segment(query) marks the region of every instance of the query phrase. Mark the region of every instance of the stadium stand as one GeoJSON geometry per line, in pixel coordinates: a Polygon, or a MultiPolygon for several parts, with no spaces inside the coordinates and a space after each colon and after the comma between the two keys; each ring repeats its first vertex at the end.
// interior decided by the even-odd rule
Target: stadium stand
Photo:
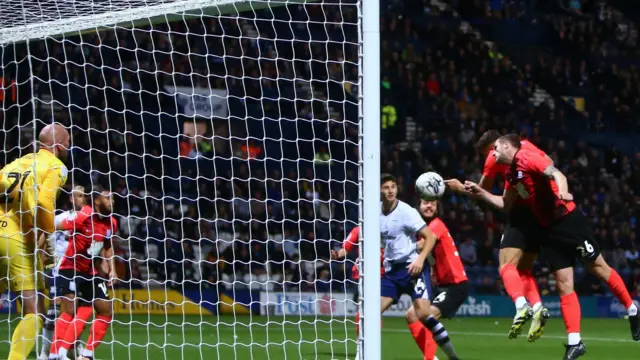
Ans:
{"type": "MultiPolygon", "coordinates": [[[[100,183],[118,193],[116,212],[122,216],[119,254],[125,258],[126,280],[137,288],[167,281],[174,286],[204,286],[241,280],[249,286],[251,276],[285,280],[285,286],[312,290],[317,279],[334,288],[355,285],[345,281],[352,266],[326,264],[331,250],[357,222],[357,108],[354,100],[358,89],[330,81],[337,72],[357,78],[357,49],[339,42],[355,35],[324,28],[325,13],[299,10],[290,16],[303,21],[318,19],[309,25],[316,38],[323,33],[329,50],[289,39],[309,37],[307,27],[298,31],[285,23],[243,20],[229,18],[194,20],[171,24],[172,39],[163,32],[111,31],[83,38],[84,46],[66,45],[66,67],[47,58],[62,54],[61,43],[50,40],[31,49],[37,76],[33,91],[43,99],[34,114],[9,110],[4,115],[5,164],[31,143],[31,139],[14,136],[23,118],[53,116],[64,124],[74,121],[72,163],[93,165],[90,173],[76,166],[71,179],[78,184],[100,183]],[[194,123],[185,118],[176,126],[177,104],[161,89],[190,84],[228,89],[228,116],[194,123]],[[240,31],[256,31],[275,41],[238,41],[240,31]],[[203,33],[219,35],[216,45],[203,43],[203,33]],[[284,61],[275,54],[294,51],[297,61],[284,61]],[[316,177],[316,181],[294,181],[298,173],[316,177]],[[149,51],[167,46],[170,40],[178,52],[149,51]],[[291,81],[293,73],[315,82],[291,81]],[[268,138],[290,140],[285,148],[268,138]],[[327,141],[331,138],[349,140],[339,143],[327,141]],[[311,142],[323,150],[313,153],[311,142]],[[252,137],[251,143],[234,139],[252,137]],[[189,279],[204,279],[202,285],[189,279]]],[[[385,1],[382,23],[383,170],[397,175],[403,200],[416,202],[412,182],[423,171],[434,169],[446,177],[479,180],[481,159],[472,147],[479,134],[490,128],[521,133],[546,150],[569,177],[571,188],[584,212],[589,214],[610,264],[617,267],[637,296],[640,288],[640,255],[637,242],[640,199],[640,155],[637,144],[640,86],[636,65],[638,53],[636,25],[614,8],[584,1],[583,8],[573,8],[554,1],[454,1],[453,7],[442,3],[385,1]]],[[[496,268],[496,245],[504,227],[504,217],[463,197],[447,195],[444,218],[458,243],[476,293],[502,292],[496,268]]],[[[536,270],[543,293],[554,293],[554,282],[541,260],[536,270]]],[[[579,281],[583,291],[599,294],[605,290],[585,274],[579,281]]],[[[18,63],[5,67],[4,81],[21,80],[18,63]]],[[[69,207],[64,196],[59,208],[69,207]]],[[[22,44],[12,51],[25,51],[22,44]]]]}

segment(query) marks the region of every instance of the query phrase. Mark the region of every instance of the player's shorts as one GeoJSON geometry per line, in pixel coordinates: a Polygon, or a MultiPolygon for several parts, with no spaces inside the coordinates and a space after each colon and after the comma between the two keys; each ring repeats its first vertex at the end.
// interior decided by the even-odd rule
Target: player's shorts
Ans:
{"type": "Polygon", "coordinates": [[[440,292],[438,294],[433,300],[432,305],[440,310],[443,318],[452,318],[467,298],[469,293],[468,282],[464,281],[459,283],[439,287],[440,292]]]}
{"type": "Polygon", "coordinates": [[[56,295],[59,297],[63,297],[72,294],[79,300],[81,304],[90,304],[95,300],[107,300],[109,299],[106,279],[86,273],[80,273],[73,270],[66,269],[60,270],[56,280],[56,295]]]}
{"type": "Polygon", "coordinates": [[[524,206],[516,206],[511,212],[509,216],[509,222],[501,239],[500,245],[500,249],[509,248],[516,248],[528,252],[538,253],[545,238],[543,230],[537,221],[531,210],[524,206]]]}
{"type": "Polygon", "coordinates": [[[49,292],[50,298],[54,298],[56,295],[56,286],[58,274],[58,270],[57,267],[56,267],[45,272],[45,282],[48,282],[49,288],[49,292]]]}
{"type": "Polygon", "coordinates": [[[576,209],[554,224],[547,229],[547,241],[544,248],[549,264],[553,271],[575,266],[577,258],[587,263],[593,261],[600,255],[600,248],[594,236],[590,225],[582,213],[576,209]]]}
{"type": "Polygon", "coordinates": [[[18,292],[32,290],[43,290],[47,287],[42,274],[43,267],[39,258],[36,262],[34,245],[28,245],[21,237],[20,239],[4,237],[0,237],[0,280],[0,292],[4,292],[8,288],[12,291],[18,292]]]}
{"type": "Polygon", "coordinates": [[[432,297],[430,266],[425,264],[422,274],[415,278],[410,275],[407,268],[408,264],[393,265],[390,271],[385,272],[381,280],[381,296],[392,298],[395,304],[403,294],[410,294],[413,300],[422,298],[428,300],[432,297]]]}

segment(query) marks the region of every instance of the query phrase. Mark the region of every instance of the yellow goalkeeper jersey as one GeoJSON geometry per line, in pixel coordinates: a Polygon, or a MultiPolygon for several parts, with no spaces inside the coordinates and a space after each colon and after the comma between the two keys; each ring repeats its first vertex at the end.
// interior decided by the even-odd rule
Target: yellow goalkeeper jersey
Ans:
{"type": "Polygon", "coordinates": [[[58,193],[67,180],[68,171],[64,163],[51,152],[45,149],[41,149],[36,153],[26,155],[10,163],[0,170],[0,191],[2,195],[0,202],[0,236],[15,239],[20,238],[27,242],[34,239],[32,231],[35,225],[41,231],[49,233],[54,232],[54,216],[55,204],[58,193]]]}

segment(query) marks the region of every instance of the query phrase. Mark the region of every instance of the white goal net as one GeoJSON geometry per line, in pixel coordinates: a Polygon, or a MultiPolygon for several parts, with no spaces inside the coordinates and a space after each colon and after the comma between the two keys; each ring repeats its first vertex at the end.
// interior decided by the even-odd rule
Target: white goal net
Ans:
{"type": "MultiPolygon", "coordinates": [[[[110,293],[114,318],[102,343],[95,348],[95,359],[327,359],[355,357],[357,339],[353,318],[358,308],[358,282],[351,279],[355,253],[343,261],[330,261],[331,250],[339,246],[347,233],[360,222],[360,113],[361,4],[359,0],[279,1],[206,0],[57,0],[39,1],[7,0],[0,2],[0,140],[5,148],[0,157],[1,166],[34,151],[34,142],[43,126],[56,122],[71,132],[68,180],[56,203],[57,211],[72,210],[71,188],[84,185],[87,193],[97,184],[112,192],[118,227],[112,241],[120,283],[110,293]]],[[[8,355],[13,332],[24,315],[19,305],[20,293],[3,294],[0,329],[0,358],[8,355]]],[[[48,343],[40,331],[31,358],[35,358],[48,343]]],[[[88,324],[79,339],[86,342],[92,324],[88,324]]],[[[45,270],[47,286],[52,275],[45,270]]]]}

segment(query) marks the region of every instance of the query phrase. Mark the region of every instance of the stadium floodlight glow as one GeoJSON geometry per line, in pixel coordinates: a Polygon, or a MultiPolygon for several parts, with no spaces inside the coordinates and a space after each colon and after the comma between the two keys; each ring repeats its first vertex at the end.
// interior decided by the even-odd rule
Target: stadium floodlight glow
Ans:
{"type": "MultiPolygon", "coordinates": [[[[380,360],[379,194],[380,148],[379,0],[147,0],[43,1],[5,0],[0,2],[0,109],[4,145],[3,164],[33,151],[39,129],[55,120],[72,134],[67,187],[60,194],[62,204],[73,186],[101,185],[113,191],[120,228],[114,237],[121,280],[119,287],[108,291],[113,299],[114,319],[104,343],[96,352],[96,358],[174,359],[271,359],[334,358],[355,355],[357,345],[366,360],[380,360]],[[325,276],[339,279],[354,261],[329,261],[328,252],[353,226],[361,226],[361,280],[326,285],[325,276]],[[361,310],[362,333],[355,337],[353,316],[361,310]]],[[[0,339],[0,350],[11,341],[11,334],[0,339]]],[[[0,316],[0,328],[11,323],[0,316]]],[[[42,335],[35,346],[42,348],[42,335]]]]}

